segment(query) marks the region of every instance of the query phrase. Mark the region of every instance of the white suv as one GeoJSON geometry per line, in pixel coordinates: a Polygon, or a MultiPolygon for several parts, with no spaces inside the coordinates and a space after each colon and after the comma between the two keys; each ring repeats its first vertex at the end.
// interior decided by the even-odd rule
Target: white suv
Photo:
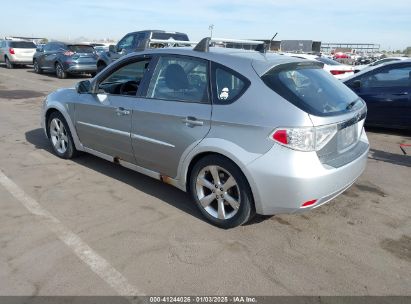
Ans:
{"type": "Polygon", "coordinates": [[[11,69],[16,65],[24,65],[33,63],[33,56],[36,50],[36,46],[33,42],[27,41],[4,40],[0,42],[0,63],[5,63],[7,68],[11,69]]]}

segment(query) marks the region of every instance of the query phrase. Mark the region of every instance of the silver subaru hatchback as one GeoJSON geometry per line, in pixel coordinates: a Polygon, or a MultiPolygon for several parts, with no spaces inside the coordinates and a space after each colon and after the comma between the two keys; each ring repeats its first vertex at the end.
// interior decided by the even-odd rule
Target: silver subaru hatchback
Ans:
{"type": "Polygon", "coordinates": [[[56,154],[63,158],[71,158],[83,151],[160,180],[190,193],[194,202],[207,220],[217,226],[228,229],[249,221],[255,213],[266,215],[307,211],[330,201],[352,185],[365,169],[369,144],[363,128],[366,112],[366,104],[348,88],[322,69],[321,63],[261,52],[209,47],[152,49],[130,54],[110,65],[93,79],[80,82],[75,88],[61,89],[49,95],[43,105],[42,124],[56,154]]]}

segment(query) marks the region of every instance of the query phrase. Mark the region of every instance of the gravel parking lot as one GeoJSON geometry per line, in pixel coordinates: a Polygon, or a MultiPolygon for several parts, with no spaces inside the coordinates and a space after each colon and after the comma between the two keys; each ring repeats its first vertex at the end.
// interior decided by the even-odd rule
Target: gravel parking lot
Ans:
{"type": "Polygon", "coordinates": [[[45,95],[58,88],[72,86],[82,78],[57,79],[54,75],[36,75],[29,67],[10,70],[0,66],[0,181],[0,273],[0,295],[106,295],[127,294],[170,295],[411,295],[411,156],[402,155],[399,143],[411,143],[411,133],[379,130],[368,130],[371,148],[367,170],[348,191],[328,204],[306,214],[257,217],[252,223],[230,230],[221,230],[206,223],[186,194],[168,185],[90,155],[83,155],[73,160],[62,160],[54,155],[40,125],[40,108],[45,95]]]}

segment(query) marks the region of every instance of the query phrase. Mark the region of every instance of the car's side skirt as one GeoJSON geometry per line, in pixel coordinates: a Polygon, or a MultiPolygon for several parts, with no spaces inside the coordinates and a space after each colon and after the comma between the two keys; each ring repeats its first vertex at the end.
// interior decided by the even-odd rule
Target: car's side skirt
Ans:
{"type": "Polygon", "coordinates": [[[106,160],[122,166],[142,174],[161,181],[176,187],[181,190],[185,192],[186,188],[180,185],[179,181],[175,179],[170,177],[151,170],[139,166],[125,161],[117,157],[114,157],[98,151],[85,147],[84,148],[84,152],[86,152],[106,160]]]}

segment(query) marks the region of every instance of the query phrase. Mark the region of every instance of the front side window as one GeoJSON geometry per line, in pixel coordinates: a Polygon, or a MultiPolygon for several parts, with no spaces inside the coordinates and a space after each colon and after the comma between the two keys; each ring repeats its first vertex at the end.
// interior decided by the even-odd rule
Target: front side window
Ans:
{"type": "Polygon", "coordinates": [[[358,102],[358,96],[342,83],[327,72],[322,69],[322,67],[314,63],[290,63],[275,67],[263,76],[262,79],[268,87],[293,104],[311,114],[321,116],[334,115],[358,109],[363,106],[363,102],[358,102]]]}
{"type": "Polygon", "coordinates": [[[53,44],[48,44],[44,46],[44,51],[47,52],[51,51],[52,49],[53,44]]]}
{"type": "Polygon", "coordinates": [[[195,102],[208,102],[208,74],[207,61],[205,60],[187,57],[180,57],[166,56],[160,58],[148,88],[147,97],[149,98],[195,102]]]}
{"type": "Polygon", "coordinates": [[[133,35],[129,35],[125,37],[119,42],[118,47],[119,50],[127,49],[131,49],[133,47],[134,41],[134,37],[133,35]]]}
{"type": "Polygon", "coordinates": [[[145,59],[139,61],[130,63],[116,70],[106,78],[99,84],[99,90],[104,92],[104,93],[116,95],[122,95],[135,96],[137,92],[145,73],[148,67],[150,59],[145,59]]]}
{"type": "Polygon", "coordinates": [[[249,81],[237,74],[233,71],[223,67],[217,66],[215,70],[215,93],[214,91],[216,97],[215,100],[216,103],[225,104],[231,103],[237,99],[245,90],[248,85],[249,84],[245,83],[249,81]]]}
{"type": "Polygon", "coordinates": [[[404,67],[400,68],[394,68],[388,69],[386,68],[377,72],[370,73],[365,75],[361,78],[361,86],[365,88],[391,87],[406,87],[411,85],[411,67],[404,67]]]}

